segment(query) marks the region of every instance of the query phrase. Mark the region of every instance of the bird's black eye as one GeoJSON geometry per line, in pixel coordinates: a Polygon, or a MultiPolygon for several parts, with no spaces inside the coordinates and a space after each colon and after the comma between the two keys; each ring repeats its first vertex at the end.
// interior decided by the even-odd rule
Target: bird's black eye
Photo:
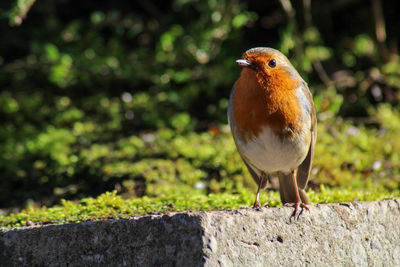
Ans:
{"type": "Polygon", "coordinates": [[[275,59],[272,59],[268,62],[268,66],[272,68],[276,67],[276,60],[275,59]]]}

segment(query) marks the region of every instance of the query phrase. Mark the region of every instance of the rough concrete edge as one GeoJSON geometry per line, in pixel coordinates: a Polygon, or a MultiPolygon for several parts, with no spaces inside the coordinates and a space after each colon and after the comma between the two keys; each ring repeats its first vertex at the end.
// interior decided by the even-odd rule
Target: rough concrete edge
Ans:
{"type": "Polygon", "coordinates": [[[400,266],[400,199],[390,199],[379,201],[362,201],[320,204],[310,206],[310,214],[306,213],[298,220],[288,220],[293,209],[285,207],[270,209],[266,212],[260,212],[251,209],[233,211],[229,217],[218,214],[206,214],[203,228],[208,229],[203,237],[205,261],[205,266],[328,266],[400,266]],[[252,216],[258,212],[258,216],[252,216]]]}
{"type": "MultiPolygon", "coordinates": [[[[243,211],[254,211],[258,212],[263,211],[288,211],[289,213],[285,215],[291,215],[292,208],[288,207],[281,206],[279,207],[273,207],[253,209],[252,207],[246,207],[238,209],[228,210],[200,211],[174,211],[168,212],[164,214],[153,214],[134,216],[128,218],[118,219],[114,219],[94,221],[75,222],[69,223],[64,223],[60,224],[52,223],[41,225],[14,227],[0,227],[0,234],[5,233],[11,231],[18,231],[36,229],[50,227],[59,227],[75,225],[88,225],[100,223],[116,223],[121,221],[132,220],[136,221],[141,219],[148,218],[156,219],[166,217],[164,216],[170,217],[178,215],[201,216],[205,214],[237,214],[243,211]]],[[[320,207],[330,207],[338,211],[337,207],[344,206],[349,208],[360,207],[365,207],[369,205],[382,202],[393,201],[398,204],[400,210],[400,198],[396,199],[386,199],[378,201],[356,201],[348,202],[326,203],[320,203],[308,205],[312,209],[320,207]]],[[[307,216],[307,211],[302,215],[307,216]]]]}
{"type": "MultiPolygon", "coordinates": [[[[356,220],[368,222],[369,210],[381,207],[390,207],[396,214],[400,214],[400,199],[364,202],[347,202],[310,205],[310,213],[305,212],[299,221],[288,222],[293,209],[286,207],[253,209],[249,208],[223,211],[175,212],[165,215],[154,215],[133,217],[128,219],[88,222],[57,225],[34,226],[0,229],[0,258],[8,258],[10,265],[26,265],[43,264],[48,257],[53,257],[54,251],[49,243],[54,242],[62,247],[63,243],[62,235],[68,234],[72,230],[75,236],[83,236],[89,247],[85,252],[85,246],[79,248],[84,252],[75,256],[82,257],[85,264],[105,264],[123,259],[117,265],[140,263],[147,266],[156,265],[174,265],[186,263],[190,260],[193,266],[205,263],[224,265],[219,262],[220,258],[228,257],[226,253],[220,255],[212,250],[216,242],[222,244],[225,240],[217,240],[211,233],[221,226],[232,218],[250,217],[257,220],[279,223],[284,227],[292,230],[301,231],[306,223],[312,226],[312,220],[321,219],[326,220],[328,214],[335,214],[348,229],[356,228],[356,220]],[[47,246],[47,250],[38,256],[33,251],[47,246]],[[158,259],[150,258],[155,252],[162,256],[158,259]],[[107,250],[98,249],[100,239],[103,247],[107,250]],[[86,237],[88,228],[91,235],[86,237]],[[40,240],[34,243],[31,239],[40,240]],[[93,236],[93,232],[101,232],[93,236]],[[118,253],[116,258],[112,253],[118,253]],[[120,246],[124,246],[121,253],[120,246]],[[353,216],[361,216],[358,219],[353,216]],[[218,262],[213,262],[213,258],[218,262]],[[131,258],[130,254],[134,254],[131,258]]],[[[70,245],[79,247],[84,244],[69,242],[63,249],[67,252],[70,245]]],[[[246,265],[246,260],[239,259],[239,264],[246,265]]],[[[64,263],[75,263],[69,257],[64,263]]],[[[60,253],[57,257],[63,257],[60,253]]]]}
{"type": "Polygon", "coordinates": [[[0,266],[91,266],[95,265],[106,266],[112,263],[113,266],[124,266],[134,264],[140,266],[180,266],[185,262],[192,262],[198,265],[202,260],[202,237],[201,218],[197,215],[178,213],[172,216],[164,215],[153,215],[128,219],[88,222],[58,225],[48,225],[40,227],[29,227],[15,228],[0,232],[0,266]]]}

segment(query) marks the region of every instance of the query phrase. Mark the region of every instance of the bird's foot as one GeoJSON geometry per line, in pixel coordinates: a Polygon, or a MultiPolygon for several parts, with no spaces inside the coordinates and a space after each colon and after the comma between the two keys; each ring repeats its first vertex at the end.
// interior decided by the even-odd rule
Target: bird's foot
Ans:
{"type": "Polygon", "coordinates": [[[309,211],[309,209],[305,203],[299,202],[295,202],[297,203],[286,203],[285,206],[289,207],[293,207],[294,209],[294,210],[290,218],[290,222],[293,218],[299,220],[299,218],[303,213],[304,209],[305,210],[309,211]],[[301,208],[300,212],[298,213],[299,208],[301,208]],[[296,215],[297,213],[297,217],[296,215]]]}
{"type": "Polygon", "coordinates": [[[259,201],[257,199],[254,203],[253,208],[255,209],[262,208],[260,207],[268,208],[269,206],[269,205],[268,201],[264,203],[264,204],[262,207],[259,201]]]}
{"type": "Polygon", "coordinates": [[[255,200],[253,207],[255,209],[261,208],[261,204],[260,203],[258,200],[255,200]]]}

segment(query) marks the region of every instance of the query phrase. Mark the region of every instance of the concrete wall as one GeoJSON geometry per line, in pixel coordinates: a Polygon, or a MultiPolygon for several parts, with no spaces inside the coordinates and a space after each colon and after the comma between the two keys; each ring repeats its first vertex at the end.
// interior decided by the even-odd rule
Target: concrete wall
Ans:
{"type": "Polygon", "coordinates": [[[140,217],[127,220],[106,221],[0,230],[0,266],[183,266],[400,266],[400,200],[389,200],[377,202],[359,202],[310,206],[310,212],[304,212],[299,220],[289,221],[293,209],[286,207],[279,208],[245,209],[230,211],[202,212],[140,217]]]}

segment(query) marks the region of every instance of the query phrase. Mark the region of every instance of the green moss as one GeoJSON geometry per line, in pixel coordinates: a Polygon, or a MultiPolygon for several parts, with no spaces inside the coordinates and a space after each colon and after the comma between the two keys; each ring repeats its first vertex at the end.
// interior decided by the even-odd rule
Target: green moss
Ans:
{"type": "MultiPolygon", "coordinates": [[[[60,224],[76,222],[116,219],[149,214],[163,214],[174,211],[182,212],[187,211],[229,210],[243,208],[251,206],[254,202],[255,192],[244,188],[238,194],[224,193],[204,195],[200,193],[182,194],[170,193],[172,194],[161,194],[157,197],[146,197],[125,199],[117,195],[116,191],[104,193],[96,198],[86,198],[77,202],[62,200],[61,205],[49,208],[31,206],[18,213],[13,213],[6,215],[0,215],[0,227],[13,227],[52,223],[53,224],[60,224]]],[[[374,188],[374,190],[355,190],[351,188],[346,189],[328,188],[322,186],[318,192],[310,190],[308,192],[312,203],[348,202],[355,201],[366,201],[387,199],[400,197],[400,190],[389,192],[381,187],[374,188]]],[[[268,202],[271,207],[281,206],[279,195],[276,191],[268,191],[262,193],[260,199],[262,203],[268,202]]]]}

